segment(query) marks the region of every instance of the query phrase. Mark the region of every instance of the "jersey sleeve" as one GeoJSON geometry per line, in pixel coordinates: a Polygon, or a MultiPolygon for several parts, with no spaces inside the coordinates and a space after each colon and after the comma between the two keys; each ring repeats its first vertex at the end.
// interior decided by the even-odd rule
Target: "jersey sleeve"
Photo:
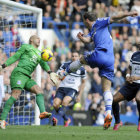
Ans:
{"type": "Polygon", "coordinates": [[[40,64],[43,70],[47,71],[46,72],[50,70],[50,68],[47,62],[46,62],[41,59],[40,62],[40,64]]]}
{"type": "Polygon", "coordinates": [[[132,66],[133,58],[133,57],[135,53],[131,56],[131,57],[129,65],[132,66]]]}
{"type": "Polygon", "coordinates": [[[96,25],[99,27],[104,27],[109,25],[110,23],[110,17],[106,17],[104,18],[98,18],[96,21],[96,25]]]}
{"type": "Polygon", "coordinates": [[[12,64],[18,60],[25,51],[26,49],[26,45],[24,43],[20,48],[14,55],[7,59],[6,63],[5,61],[6,66],[8,66],[12,64]]]}
{"type": "Polygon", "coordinates": [[[66,69],[65,63],[63,63],[59,68],[57,71],[57,74],[61,71],[66,69]]]}

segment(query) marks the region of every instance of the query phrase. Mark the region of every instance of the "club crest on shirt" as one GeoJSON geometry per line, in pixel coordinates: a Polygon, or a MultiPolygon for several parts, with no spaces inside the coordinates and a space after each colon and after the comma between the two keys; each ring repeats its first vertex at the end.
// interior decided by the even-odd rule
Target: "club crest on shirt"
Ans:
{"type": "Polygon", "coordinates": [[[21,85],[21,80],[18,80],[17,83],[19,85],[21,85]]]}
{"type": "Polygon", "coordinates": [[[77,74],[81,74],[81,71],[79,70],[76,71],[77,74]]]}

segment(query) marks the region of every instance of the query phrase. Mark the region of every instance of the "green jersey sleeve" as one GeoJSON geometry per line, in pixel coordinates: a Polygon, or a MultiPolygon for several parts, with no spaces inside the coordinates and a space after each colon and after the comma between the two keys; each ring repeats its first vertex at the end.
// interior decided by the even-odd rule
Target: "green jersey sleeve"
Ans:
{"type": "Polygon", "coordinates": [[[48,62],[46,62],[41,59],[40,62],[40,64],[43,70],[47,71],[45,72],[50,71],[50,68],[48,64],[46,63],[48,62]]]}
{"type": "Polygon", "coordinates": [[[25,44],[20,47],[20,48],[14,55],[7,59],[6,63],[5,61],[6,66],[8,66],[12,64],[17,61],[20,57],[25,51],[26,49],[26,45],[25,44]]]}

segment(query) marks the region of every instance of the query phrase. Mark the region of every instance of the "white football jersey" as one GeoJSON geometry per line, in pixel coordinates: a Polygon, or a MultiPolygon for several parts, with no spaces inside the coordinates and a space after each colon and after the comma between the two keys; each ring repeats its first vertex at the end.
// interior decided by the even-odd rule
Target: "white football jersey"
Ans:
{"type": "MultiPolygon", "coordinates": [[[[85,71],[84,67],[80,67],[76,72],[73,72],[67,75],[64,80],[62,80],[59,86],[59,87],[63,87],[75,89],[77,91],[79,91],[79,87],[81,84],[82,79],[85,79],[86,77],[86,69],[85,71]]],[[[71,62],[65,62],[67,63],[63,63],[57,72],[57,73],[62,70],[65,70],[66,68],[71,62]]]]}
{"type": "MultiPolygon", "coordinates": [[[[140,51],[136,52],[132,55],[130,62],[131,70],[131,76],[140,76],[140,51]]],[[[136,80],[138,81],[133,81],[136,83],[140,83],[140,80],[136,80]]]]}

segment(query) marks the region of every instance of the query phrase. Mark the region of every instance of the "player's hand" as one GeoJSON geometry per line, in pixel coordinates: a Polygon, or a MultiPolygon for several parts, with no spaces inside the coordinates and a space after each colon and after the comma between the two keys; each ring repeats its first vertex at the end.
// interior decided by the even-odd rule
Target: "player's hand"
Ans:
{"type": "Polygon", "coordinates": [[[65,72],[66,71],[62,70],[58,72],[59,80],[64,80],[66,76],[65,72]]]}
{"type": "Polygon", "coordinates": [[[50,77],[51,81],[56,85],[54,86],[58,86],[59,82],[59,77],[56,73],[52,72],[50,73],[50,77]]]}
{"type": "Polygon", "coordinates": [[[126,81],[131,84],[132,84],[134,81],[139,80],[137,76],[129,76],[131,77],[126,77],[126,81]]]}
{"type": "Polygon", "coordinates": [[[77,34],[77,37],[80,39],[82,39],[84,34],[80,32],[77,34]]]}
{"type": "Polygon", "coordinates": [[[135,17],[138,16],[138,12],[136,11],[131,11],[133,12],[129,12],[129,16],[135,17]]]}
{"type": "Polygon", "coordinates": [[[130,78],[130,82],[133,83],[133,82],[138,80],[138,77],[136,76],[131,76],[130,78]]]}

